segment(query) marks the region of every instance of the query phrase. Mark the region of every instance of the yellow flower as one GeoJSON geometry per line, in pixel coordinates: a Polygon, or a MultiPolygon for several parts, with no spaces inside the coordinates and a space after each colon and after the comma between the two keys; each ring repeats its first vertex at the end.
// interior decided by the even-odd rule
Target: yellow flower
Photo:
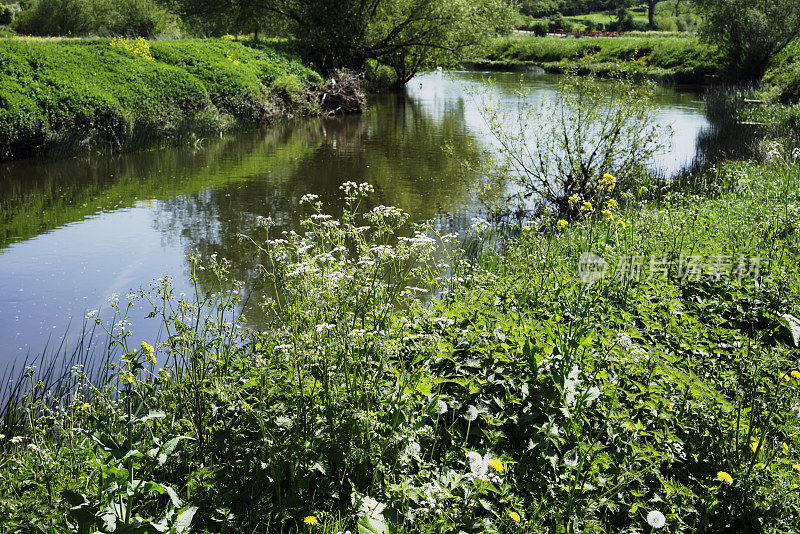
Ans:
{"type": "Polygon", "coordinates": [[[751,441],[750,447],[753,453],[755,453],[758,447],[759,443],[758,441],[753,441],[752,443],[751,441]]]}
{"type": "Polygon", "coordinates": [[[515,522],[519,522],[521,520],[521,516],[516,512],[512,510],[509,510],[508,513],[509,518],[515,522]]]}
{"type": "Polygon", "coordinates": [[[614,199],[610,199],[607,201],[607,205],[608,209],[615,209],[618,207],[618,203],[614,199]]]}
{"type": "Polygon", "coordinates": [[[569,223],[565,220],[562,219],[557,222],[557,227],[560,231],[561,230],[567,227],[569,223]]]}
{"type": "Polygon", "coordinates": [[[800,472],[800,464],[793,464],[792,467],[795,470],[800,472]]]}
{"type": "Polygon", "coordinates": [[[611,192],[613,189],[618,179],[610,174],[605,173],[599,181],[600,185],[606,187],[607,191],[611,192]]]}
{"type": "Polygon", "coordinates": [[[488,461],[488,465],[494,469],[495,470],[501,473],[505,472],[505,467],[502,462],[494,458],[493,458],[488,461]]]}
{"type": "Polygon", "coordinates": [[[731,485],[733,481],[733,479],[731,475],[724,471],[719,471],[717,474],[717,479],[726,484],[731,485]]]}
{"type": "Polygon", "coordinates": [[[308,516],[304,518],[303,522],[307,525],[314,525],[318,524],[318,521],[316,517],[312,515],[313,516],[308,516]]]}
{"type": "Polygon", "coordinates": [[[608,209],[606,209],[601,211],[604,220],[609,221],[613,220],[613,217],[614,219],[612,212],[608,209]]]}
{"type": "Polygon", "coordinates": [[[82,411],[88,411],[90,408],[90,404],[88,403],[84,403],[78,408],[82,411]]]}
{"type": "Polygon", "coordinates": [[[581,206],[580,210],[584,212],[591,212],[593,208],[591,203],[589,202],[583,202],[583,204],[581,206]]]}
{"type": "Polygon", "coordinates": [[[636,430],[636,426],[630,423],[625,423],[624,425],[624,429],[629,432],[633,432],[636,430]]]}
{"type": "Polygon", "coordinates": [[[791,372],[791,377],[796,379],[800,379],[800,371],[795,370],[791,372]]]}
{"type": "Polygon", "coordinates": [[[789,374],[787,373],[783,373],[780,378],[785,381],[790,381],[791,379],[789,374]]]}
{"type": "Polygon", "coordinates": [[[617,220],[616,223],[618,227],[624,230],[626,227],[626,223],[622,220],[617,220]]]}
{"type": "Polygon", "coordinates": [[[128,384],[132,384],[134,382],[135,378],[133,374],[134,373],[129,372],[125,373],[124,373],[120,376],[120,380],[124,383],[128,384]]]}
{"type": "Polygon", "coordinates": [[[577,204],[580,200],[581,199],[577,196],[579,195],[573,195],[568,198],[569,203],[570,208],[571,207],[577,204]]]}
{"type": "Polygon", "coordinates": [[[151,363],[156,364],[156,359],[154,353],[154,348],[146,342],[142,341],[141,345],[141,349],[143,353],[149,359],[151,363]]]}
{"type": "Polygon", "coordinates": [[[530,231],[530,227],[528,226],[523,226],[521,230],[523,231],[521,232],[528,232],[530,231]]]}
{"type": "Polygon", "coordinates": [[[788,454],[789,450],[789,448],[787,444],[786,443],[782,443],[782,446],[784,450],[784,453],[788,454]]]}

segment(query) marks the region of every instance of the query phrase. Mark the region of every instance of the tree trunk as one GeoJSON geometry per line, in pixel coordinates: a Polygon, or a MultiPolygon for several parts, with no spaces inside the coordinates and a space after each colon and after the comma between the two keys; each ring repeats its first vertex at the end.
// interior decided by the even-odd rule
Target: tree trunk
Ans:
{"type": "Polygon", "coordinates": [[[649,29],[651,30],[655,30],[654,15],[656,3],[660,0],[648,0],[648,15],[649,29]]]}

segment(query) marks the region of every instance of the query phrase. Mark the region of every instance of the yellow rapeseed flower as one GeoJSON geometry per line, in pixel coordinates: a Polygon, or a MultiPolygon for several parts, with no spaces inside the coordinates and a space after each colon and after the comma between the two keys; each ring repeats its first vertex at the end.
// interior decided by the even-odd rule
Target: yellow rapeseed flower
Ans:
{"type": "Polygon", "coordinates": [[[792,467],[795,470],[800,472],[800,464],[793,464],[792,467]]]}
{"type": "Polygon", "coordinates": [[[88,403],[84,403],[80,405],[79,409],[82,411],[88,411],[90,408],[90,404],[88,403]]]}
{"type": "Polygon", "coordinates": [[[493,458],[488,461],[488,465],[498,472],[502,473],[505,472],[505,468],[504,464],[500,461],[494,458],[493,458]]]}
{"type": "Polygon", "coordinates": [[[573,195],[568,198],[569,206],[571,207],[575,205],[580,202],[580,199],[578,195],[573,195]]]}
{"type": "Polygon", "coordinates": [[[125,373],[124,373],[120,376],[120,380],[124,383],[128,384],[132,384],[135,380],[133,373],[129,372],[125,373]]]}
{"type": "Polygon", "coordinates": [[[587,201],[582,203],[580,210],[587,213],[591,212],[593,208],[591,203],[587,201]]]}
{"type": "Polygon", "coordinates": [[[601,211],[604,220],[608,221],[612,221],[614,217],[612,213],[609,209],[606,209],[601,211]]]}
{"type": "Polygon", "coordinates": [[[304,518],[303,522],[307,525],[314,525],[318,524],[318,520],[315,516],[311,515],[304,518]]]}
{"type": "Polygon", "coordinates": [[[724,471],[719,471],[717,474],[717,479],[726,484],[731,485],[733,481],[733,479],[731,475],[724,471]]]}
{"type": "Polygon", "coordinates": [[[791,372],[791,377],[796,379],[800,379],[800,371],[795,370],[791,372]]]}
{"type": "Polygon", "coordinates": [[[509,518],[515,522],[519,522],[521,520],[521,516],[516,512],[512,510],[509,510],[508,513],[509,518]]]}
{"type": "Polygon", "coordinates": [[[562,230],[567,227],[569,223],[565,220],[562,219],[557,222],[557,228],[560,230],[562,230]]]}
{"type": "Polygon", "coordinates": [[[622,220],[617,220],[616,223],[618,227],[624,230],[626,227],[626,223],[622,220]]]}
{"type": "Polygon", "coordinates": [[[148,358],[151,363],[156,364],[156,358],[154,354],[154,348],[146,342],[142,341],[141,345],[141,349],[144,355],[148,358]]]}
{"type": "Polygon", "coordinates": [[[608,209],[614,209],[618,208],[618,204],[616,200],[612,199],[610,199],[607,201],[607,205],[608,209]]]}
{"type": "Polygon", "coordinates": [[[617,178],[612,175],[606,172],[599,181],[601,187],[605,187],[609,193],[611,192],[617,182],[617,178]]]}
{"type": "Polygon", "coordinates": [[[522,232],[528,232],[530,231],[530,227],[528,226],[524,226],[521,228],[522,232]]]}

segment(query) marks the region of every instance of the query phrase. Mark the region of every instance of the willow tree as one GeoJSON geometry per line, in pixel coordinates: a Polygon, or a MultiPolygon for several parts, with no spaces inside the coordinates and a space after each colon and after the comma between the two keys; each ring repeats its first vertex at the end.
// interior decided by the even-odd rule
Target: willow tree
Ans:
{"type": "Polygon", "coordinates": [[[800,3],[796,0],[693,0],[704,15],[704,22],[701,30],[703,39],[710,43],[716,44],[726,59],[729,74],[734,78],[757,81],[762,78],[771,60],[800,35],[800,3]]]}

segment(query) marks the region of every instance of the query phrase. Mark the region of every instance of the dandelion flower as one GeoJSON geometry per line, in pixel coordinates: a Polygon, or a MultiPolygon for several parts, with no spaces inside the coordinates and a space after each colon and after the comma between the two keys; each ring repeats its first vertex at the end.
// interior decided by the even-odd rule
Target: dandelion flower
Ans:
{"type": "Polygon", "coordinates": [[[569,223],[565,220],[562,219],[557,222],[557,228],[560,230],[562,230],[567,227],[569,223]]]}
{"type": "Polygon", "coordinates": [[[469,422],[471,422],[477,419],[478,415],[478,411],[476,407],[472,405],[470,405],[467,409],[465,415],[464,413],[464,418],[469,422]]]}
{"type": "Polygon", "coordinates": [[[521,520],[521,516],[516,512],[512,510],[509,510],[508,513],[509,518],[515,522],[519,522],[521,520]]]}
{"type": "Polygon", "coordinates": [[[484,458],[478,453],[474,451],[471,451],[465,454],[469,463],[471,473],[476,476],[481,477],[485,476],[488,471],[488,465],[484,458]]]}
{"type": "Polygon", "coordinates": [[[315,516],[311,515],[304,518],[303,522],[307,525],[314,525],[318,524],[318,520],[315,516]]]}
{"type": "Polygon", "coordinates": [[[666,522],[665,517],[660,511],[650,511],[647,516],[647,522],[651,527],[655,529],[659,529],[665,526],[666,522]]]}
{"type": "Polygon", "coordinates": [[[505,468],[504,464],[500,461],[494,458],[493,458],[488,461],[488,466],[492,468],[496,471],[501,473],[505,472],[505,468]]]}
{"type": "Polygon", "coordinates": [[[733,479],[731,475],[724,471],[719,471],[717,474],[717,479],[726,484],[731,485],[733,481],[733,479]]]}
{"type": "Polygon", "coordinates": [[[447,403],[440,399],[437,402],[437,413],[441,415],[447,412],[449,408],[447,403]]]}

